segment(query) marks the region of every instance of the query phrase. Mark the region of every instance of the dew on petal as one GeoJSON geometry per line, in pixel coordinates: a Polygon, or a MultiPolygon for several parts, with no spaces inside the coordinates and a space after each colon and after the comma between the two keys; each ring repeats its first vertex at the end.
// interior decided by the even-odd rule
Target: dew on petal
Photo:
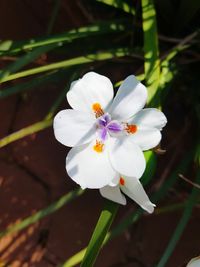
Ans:
{"type": "Polygon", "coordinates": [[[100,104],[98,103],[94,103],[92,106],[92,110],[94,111],[96,118],[100,117],[104,115],[104,112],[100,104]]]}
{"type": "Polygon", "coordinates": [[[137,125],[131,124],[126,124],[125,130],[128,132],[126,133],[133,134],[137,132],[137,125]]]}
{"type": "Polygon", "coordinates": [[[124,178],[120,177],[120,182],[119,180],[120,185],[124,186],[125,185],[125,181],[124,178]]]}
{"type": "Polygon", "coordinates": [[[104,144],[101,142],[96,140],[96,143],[93,147],[94,150],[98,153],[102,153],[103,152],[104,144]]]}

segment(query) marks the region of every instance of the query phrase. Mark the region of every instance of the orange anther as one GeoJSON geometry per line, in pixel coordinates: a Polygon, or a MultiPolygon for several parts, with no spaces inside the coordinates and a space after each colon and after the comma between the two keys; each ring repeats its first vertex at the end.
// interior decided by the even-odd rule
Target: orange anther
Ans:
{"type": "Polygon", "coordinates": [[[120,182],[119,180],[120,185],[124,186],[125,185],[125,181],[124,178],[120,177],[120,182]]]}
{"type": "Polygon", "coordinates": [[[104,113],[104,112],[100,104],[98,103],[94,103],[92,106],[92,108],[94,112],[96,117],[99,117],[103,115],[104,113]]]}
{"type": "Polygon", "coordinates": [[[137,125],[131,124],[126,124],[125,130],[128,132],[126,133],[133,134],[137,132],[137,125]]]}
{"type": "Polygon", "coordinates": [[[93,147],[94,150],[98,153],[102,153],[104,145],[104,144],[99,141],[96,140],[96,143],[93,147]]]}

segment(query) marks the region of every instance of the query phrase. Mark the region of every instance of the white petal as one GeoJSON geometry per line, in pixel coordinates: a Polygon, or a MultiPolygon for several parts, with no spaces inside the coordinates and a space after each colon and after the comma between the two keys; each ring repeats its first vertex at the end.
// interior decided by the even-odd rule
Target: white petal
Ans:
{"type": "Polygon", "coordinates": [[[126,200],[125,196],[121,193],[119,186],[111,187],[112,186],[107,186],[100,189],[100,191],[101,195],[105,198],[120,204],[125,205],[126,205],[126,200]]]}
{"type": "Polygon", "coordinates": [[[115,178],[116,174],[110,163],[108,156],[106,145],[104,150],[101,154],[93,150],[94,143],[92,141],[90,144],[84,145],[80,147],[75,147],[70,150],[67,156],[66,161],[66,168],[69,175],[73,180],[83,188],[99,188],[103,187],[107,185],[115,178]]]}
{"type": "Polygon", "coordinates": [[[155,205],[150,201],[145,191],[144,190],[142,185],[139,180],[133,177],[125,177],[123,176],[125,183],[123,186],[121,184],[120,187],[123,193],[130,197],[132,199],[145,210],[150,213],[152,213],[154,210],[155,205]]]}
{"type": "Polygon", "coordinates": [[[141,150],[138,145],[128,140],[128,138],[110,138],[109,141],[109,155],[113,168],[118,172],[123,175],[140,178],[144,172],[146,164],[144,156],[141,150]]]}
{"type": "Polygon", "coordinates": [[[155,128],[139,127],[138,126],[137,132],[129,135],[129,140],[134,143],[138,145],[143,151],[151,149],[155,147],[160,143],[161,139],[161,134],[159,130],[155,128]]]}
{"type": "Polygon", "coordinates": [[[93,139],[95,138],[96,127],[95,123],[95,119],[92,114],[82,112],[73,110],[71,109],[66,109],[68,110],[63,110],[61,111],[55,116],[53,125],[54,131],[55,136],[58,141],[64,145],[71,147],[88,143],[89,142],[93,139]]]}
{"type": "Polygon", "coordinates": [[[200,267],[200,256],[195,258],[194,258],[188,263],[186,267],[200,267]]]}
{"type": "Polygon", "coordinates": [[[160,130],[166,125],[167,121],[167,119],[163,112],[162,112],[157,109],[152,108],[148,108],[140,111],[132,118],[130,119],[130,123],[132,123],[140,126],[144,126],[152,128],[156,128],[160,130]]]}
{"type": "Polygon", "coordinates": [[[112,119],[123,120],[127,119],[134,115],[135,114],[144,107],[145,104],[147,100],[147,90],[145,86],[136,79],[134,75],[131,75],[126,78],[118,90],[118,91],[110,108],[109,111],[112,115],[112,119]]]}
{"type": "Polygon", "coordinates": [[[98,74],[94,72],[90,72],[86,74],[82,77],[82,78],[72,83],[70,89],[67,94],[67,99],[71,107],[76,110],[93,112],[92,107],[93,103],[99,103],[104,111],[106,110],[108,106],[111,102],[112,101],[114,92],[113,91],[113,87],[111,81],[106,77],[102,75],[98,74]]]}
{"type": "Polygon", "coordinates": [[[109,183],[110,184],[108,185],[113,187],[119,184],[120,176],[119,172],[118,174],[117,172],[116,175],[113,180],[109,183]]]}

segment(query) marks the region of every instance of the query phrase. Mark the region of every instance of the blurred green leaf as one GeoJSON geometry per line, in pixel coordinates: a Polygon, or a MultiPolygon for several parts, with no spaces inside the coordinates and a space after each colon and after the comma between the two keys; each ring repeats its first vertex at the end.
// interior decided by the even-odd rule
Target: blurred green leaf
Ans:
{"type": "Polygon", "coordinates": [[[126,30],[128,28],[130,28],[129,24],[128,24],[126,19],[118,19],[120,20],[106,21],[100,22],[92,25],[71,30],[71,31],[43,38],[32,39],[27,41],[14,41],[10,40],[2,41],[0,43],[0,55],[12,55],[18,53],[25,52],[32,49],[40,46],[44,46],[52,44],[57,44],[58,46],[62,46],[63,44],[67,42],[71,42],[76,39],[87,38],[85,37],[92,36],[101,35],[107,33],[118,32],[122,32],[126,30]]]}
{"type": "Polygon", "coordinates": [[[51,34],[52,30],[54,25],[59,11],[61,0],[54,0],[54,5],[50,19],[49,24],[48,22],[47,35],[51,34]]]}
{"type": "MultiPolygon", "coordinates": [[[[165,267],[168,260],[172,254],[184,230],[187,225],[192,214],[192,210],[198,199],[199,194],[200,192],[198,188],[194,187],[189,197],[185,208],[181,218],[175,230],[167,247],[161,259],[157,265],[157,267],[165,267]]],[[[200,172],[199,170],[197,175],[196,182],[196,183],[200,183],[200,172]]]]}
{"type": "Polygon", "coordinates": [[[41,210],[21,221],[9,227],[4,231],[0,232],[0,238],[4,237],[6,235],[14,233],[22,230],[33,224],[37,222],[43,218],[55,212],[61,208],[65,205],[73,200],[83,194],[84,190],[78,188],[66,194],[61,197],[55,202],[48,206],[48,207],[41,210]]]}
{"type": "Polygon", "coordinates": [[[46,119],[26,127],[9,135],[5,137],[0,140],[0,148],[5,146],[28,135],[32,134],[45,129],[52,125],[52,119],[46,119]]]}
{"type": "Polygon", "coordinates": [[[99,61],[111,59],[117,57],[122,57],[128,55],[130,55],[130,49],[128,48],[120,48],[116,49],[112,49],[107,51],[94,54],[90,54],[85,56],[79,57],[74,58],[54,63],[49,64],[44,66],[34,68],[23,71],[13,74],[10,75],[4,78],[2,78],[1,83],[28,76],[33,75],[40,73],[45,72],[52,70],[64,68],[76,65],[78,65],[90,63],[95,61],[99,61]]]}
{"type": "Polygon", "coordinates": [[[38,88],[43,84],[54,83],[59,82],[64,80],[68,80],[68,76],[66,75],[67,73],[65,69],[57,71],[53,71],[44,75],[34,78],[32,80],[9,87],[0,90],[0,98],[4,98],[14,94],[20,93],[30,90],[34,88],[38,88]]]}
{"type": "Polygon", "coordinates": [[[56,45],[58,44],[50,44],[52,45],[44,46],[40,47],[32,51],[21,57],[7,67],[0,71],[0,82],[6,80],[6,77],[19,70],[28,64],[32,62],[37,58],[43,54],[47,52],[48,52],[58,46],[56,45]]]}
{"type": "Polygon", "coordinates": [[[145,65],[144,63],[145,75],[146,85],[148,89],[148,99],[147,103],[154,101],[153,105],[155,106],[159,106],[160,97],[158,93],[157,95],[158,86],[159,88],[160,70],[159,50],[158,45],[157,27],[156,18],[156,12],[154,7],[153,0],[142,0],[142,13],[143,23],[144,45],[144,51],[145,65]]]}
{"type": "Polygon", "coordinates": [[[122,0],[97,0],[95,1],[100,2],[113,7],[119,9],[123,10],[124,12],[129,13],[133,15],[137,14],[136,13],[136,12],[133,6],[129,5],[129,4],[122,0]]]}

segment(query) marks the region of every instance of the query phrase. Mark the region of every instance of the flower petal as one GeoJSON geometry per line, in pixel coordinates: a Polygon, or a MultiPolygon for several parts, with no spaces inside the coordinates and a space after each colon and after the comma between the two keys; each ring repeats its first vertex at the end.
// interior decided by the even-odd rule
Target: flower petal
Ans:
{"type": "Polygon", "coordinates": [[[155,205],[150,201],[142,185],[139,180],[133,177],[124,177],[123,175],[123,178],[125,182],[123,186],[121,184],[120,187],[123,193],[130,197],[132,199],[145,210],[150,213],[152,213],[154,210],[155,205]]]}
{"type": "Polygon", "coordinates": [[[107,141],[109,141],[109,155],[113,168],[118,172],[123,175],[140,178],[142,175],[145,169],[146,164],[144,156],[141,150],[138,145],[128,140],[128,138],[111,138],[107,141]]]}
{"type": "Polygon", "coordinates": [[[63,110],[61,111],[55,116],[53,125],[54,131],[55,136],[58,141],[64,145],[71,147],[88,143],[89,142],[93,139],[95,138],[96,127],[95,123],[95,119],[92,114],[80,112],[81,111],[77,111],[70,109],[66,109],[68,110],[63,110]]]}
{"type": "Polygon", "coordinates": [[[109,111],[112,115],[112,119],[123,120],[127,119],[134,115],[135,114],[144,107],[145,104],[147,99],[147,90],[145,86],[136,79],[134,75],[131,75],[127,77],[119,88],[118,91],[110,108],[109,111]]]}
{"type": "Polygon", "coordinates": [[[144,126],[152,128],[156,128],[160,130],[166,125],[167,121],[167,119],[163,112],[159,111],[158,109],[152,108],[147,108],[140,111],[131,118],[129,122],[140,126],[144,126]]]}
{"type": "Polygon", "coordinates": [[[76,110],[93,112],[92,108],[93,104],[98,103],[99,103],[103,110],[105,111],[110,103],[112,102],[114,92],[113,91],[113,87],[111,81],[106,77],[102,75],[98,74],[94,72],[90,72],[86,74],[82,77],[82,78],[72,83],[70,89],[67,94],[67,99],[71,107],[76,110]]]}
{"type": "Polygon", "coordinates": [[[200,256],[195,258],[194,258],[188,263],[186,267],[199,267],[200,265],[200,256]]]}
{"type": "Polygon", "coordinates": [[[125,205],[126,205],[126,200],[125,196],[121,193],[119,186],[106,186],[100,189],[100,194],[105,198],[120,204],[125,205]]]}
{"type": "Polygon", "coordinates": [[[84,145],[80,147],[75,147],[70,150],[67,156],[66,161],[66,168],[69,175],[73,180],[83,188],[100,188],[105,186],[109,184],[116,176],[116,171],[112,167],[109,160],[107,150],[106,144],[103,151],[99,153],[95,151],[93,147],[95,143],[91,142],[90,144],[84,145]]]}
{"type": "Polygon", "coordinates": [[[159,130],[155,128],[139,127],[137,127],[137,131],[133,134],[130,134],[129,136],[129,140],[134,143],[138,145],[143,151],[151,149],[157,146],[160,142],[161,138],[161,134],[159,130]]]}

